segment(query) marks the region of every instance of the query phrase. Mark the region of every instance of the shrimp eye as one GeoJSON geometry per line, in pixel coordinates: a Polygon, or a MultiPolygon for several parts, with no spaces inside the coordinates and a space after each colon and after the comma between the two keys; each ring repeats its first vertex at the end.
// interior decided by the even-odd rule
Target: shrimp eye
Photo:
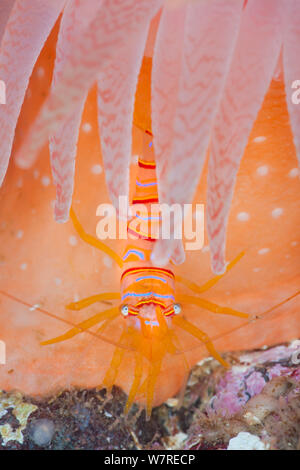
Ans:
{"type": "Polygon", "coordinates": [[[128,316],[129,310],[128,305],[122,305],[121,308],[121,312],[124,317],[128,316]]]}
{"type": "Polygon", "coordinates": [[[180,304],[176,303],[178,304],[174,304],[173,309],[174,307],[174,312],[176,315],[180,314],[182,309],[180,304]]]}

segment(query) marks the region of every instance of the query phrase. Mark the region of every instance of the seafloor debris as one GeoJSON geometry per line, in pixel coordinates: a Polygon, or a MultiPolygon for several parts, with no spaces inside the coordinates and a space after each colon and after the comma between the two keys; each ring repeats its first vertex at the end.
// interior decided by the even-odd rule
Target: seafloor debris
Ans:
{"type": "Polygon", "coordinates": [[[150,420],[146,421],[144,412],[135,405],[126,418],[122,413],[126,399],[125,393],[115,387],[111,396],[106,396],[105,390],[75,390],[65,391],[56,396],[41,400],[25,397],[18,393],[0,393],[0,449],[126,449],[193,449],[197,450],[214,449],[300,449],[300,368],[298,358],[299,341],[294,343],[247,353],[231,353],[226,356],[233,366],[228,372],[215,361],[210,359],[204,360],[193,369],[183,399],[170,399],[162,405],[154,409],[150,420]]]}

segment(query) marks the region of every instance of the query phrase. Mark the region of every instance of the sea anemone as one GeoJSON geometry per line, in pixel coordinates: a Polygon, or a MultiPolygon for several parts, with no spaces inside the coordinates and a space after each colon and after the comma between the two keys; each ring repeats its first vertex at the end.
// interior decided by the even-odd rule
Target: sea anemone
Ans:
{"type": "MultiPolygon", "coordinates": [[[[62,344],[41,348],[40,343],[65,331],[65,324],[58,333],[58,319],[73,325],[98,312],[92,309],[87,312],[64,311],[64,305],[100,291],[107,292],[118,280],[107,258],[82,245],[71,223],[59,225],[52,222],[50,201],[53,197],[47,159],[36,160],[39,151],[49,138],[52,174],[56,188],[55,219],[61,222],[68,220],[72,198],[76,153],[78,157],[73,207],[87,233],[95,230],[91,216],[99,202],[108,200],[104,181],[105,177],[110,200],[118,207],[118,196],[128,194],[131,146],[137,154],[138,127],[153,133],[157,167],[159,198],[163,202],[184,204],[193,200],[205,202],[204,187],[208,170],[204,166],[202,183],[196,189],[209,146],[207,204],[208,232],[213,270],[220,274],[225,268],[225,231],[236,176],[243,154],[229,221],[227,256],[230,261],[242,250],[247,254],[211,291],[211,301],[258,315],[299,290],[298,248],[299,181],[290,123],[299,150],[299,108],[291,101],[292,85],[297,78],[296,61],[299,8],[293,0],[284,9],[281,2],[272,0],[165,2],[151,0],[40,2],[3,2],[7,8],[1,19],[9,19],[2,39],[0,57],[0,78],[6,85],[6,106],[0,106],[0,167],[3,180],[14,141],[14,160],[20,168],[34,168],[25,172],[11,165],[2,189],[1,262],[1,292],[12,295],[2,301],[1,337],[7,342],[8,363],[1,371],[1,386],[6,389],[18,388],[27,393],[40,393],[74,384],[86,387],[101,384],[120,334],[120,328],[109,329],[101,341],[82,335],[62,344]],[[49,87],[53,43],[56,51],[53,81],[49,87]],[[37,64],[39,54],[58,17],[57,25],[37,64]],[[288,109],[287,113],[281,73],[283,67],[288,109]],[[151,105],[145,91],[151,82],[151,105]],[[101,150],[95,122],[98,116],[101,150]],[[15,128],[23,102],[22,111],[14,140],[15,128]],[[105,172],[100,175],[101,152],[105,172]],[[19,333],[26,340],[20,349],[19,333]],[[57,44],[55,32],[59,29],[57,44]]],[[[209,333],[219,351],[257,347],[291,339],[299,334],[299,299],[293,298],[290,303],[254,322],[225,318],[215,319],[198,308],[187,311],[188,319],[209,333]]],[[[154,400],[155,405],[179,390],[186,372],[182,358],[174,357],[165,363],[157,383],[154,400]]],[[[197,283],[204,283],[210,276],[207,240],[203,251],[189,254],[179,273],[197,283]]],[[[162,240],[156,243],[152,259],[163,265],[172,255],[174,242],[162,240]]],[[[133,375],[131,350],[116,382],[129,391],[133,375]]],[[[195,346],[185,353],[189,367],[208,353],[195,346]]],[[[43,157],[48,154],[48,145],[41,150],[43,157]]]]}

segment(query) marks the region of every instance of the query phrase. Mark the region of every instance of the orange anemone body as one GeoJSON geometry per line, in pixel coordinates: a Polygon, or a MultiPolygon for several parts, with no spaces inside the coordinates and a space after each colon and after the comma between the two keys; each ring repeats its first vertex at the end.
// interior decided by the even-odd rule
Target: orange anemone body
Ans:
{"type": "MultiPolygon", "coordinates": [[[[137,345],[141,338],[132,331],[131,342],[126,340],[122,349],[122,363],[115,378],[107,375],[124,329],[124,320],[120,314],[101,332],[96,325],[66,341],[43,347],[40,343],[63,334],[72,327],[115,305],[114,300],[104,298],[98,303],[78,311],[64,308],[69,304],[92,295],[119,291],[121,270],[108,255],[84,243],[79,237],[71,221],[65,224],[57,224],[53,219],[54,188],[51,184],[48,150],[45,146],[33,170],[23,171],[11,164],[1,192],[0,271],[1,295],[0,340],[6,343],[6,364],[0,366],[0,387],[5,390],[16,389],[35,395],[42,395],[70,386],[93,387],[109,381],[120,385],[128,394],[137,375],[135,355],[138,349],[149,362],[150,356],[147,340],[137,345]]],[[[241,251],[246,253],[227,274],[198,298],[252,315],[251,319],[213,313],[205,308],[205,302],[190,304],[184,309],[184,318],[207,334],[218,351],[250,349],[291,340],[300,335],[299,296],[268,312],[274,306],[295,294],[299,288],[300,237],[299,232],[299,183],[296,160],[282,82],[273,81],[253,129],[239,170],[227,233],[227,260],[232,261],[241,251]]],[[[101,203],[109,201],[102,170],[101,153],[97,128],[96,95],[92,89],[86,103],[79,139],[73,207],[86,233],[95,234],[97,225],[96,208],[101,203]]],[[[146,325],[143,336],[151,338],[163,360],[157,373],[153,403],[158,404],[178,392],[190,367],[208,354],[206,346],[179,326],[176,332],[178,342],[175,349],[171,351],[166,320],[160,320],[159,335],[146,325]]],[[[15,143],[17,147],[48,91],[52,68],[55,37],[54,32],[45,47],[31,79],[19,122],[15,143]]],[[[202,251],[187,252],[185,264],[174,268],[175,275],[201,285],[212,278],[206,234],[202,251]]],[[[149,127],[149,89],[139,81],[134,124],[145,129],[149,127]]],[[[142,155],[142,131],[133,126],[133,155],[142,155]]],[[[205,169],[194,202],[205,203],[205,169]]],[[[192,293],[186,284],[176,283],[176,293],[186,300],[192,293]]],[[[124,241],[108,240],[107,245],[122,256],[124,241]]],[[[152,60],[146,57],[141,75],[149,81],[152,60]]],[[[146,395],[143,375],[137,399],[144,400],[146,395]]]]}

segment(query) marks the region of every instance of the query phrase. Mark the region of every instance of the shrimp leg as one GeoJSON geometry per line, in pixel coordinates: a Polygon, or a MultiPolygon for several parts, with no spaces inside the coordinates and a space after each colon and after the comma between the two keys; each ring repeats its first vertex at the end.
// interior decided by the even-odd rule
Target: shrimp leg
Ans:
{"type": "Polygon", "coordinates": [[[124,412],[125,416],[129,411],[133,403],[137,393],[141,381],[143,369],[142,366],[142,357],[140,354],[136,354],[135,359],[135,363],[134,378],[127,400],[124,412]]]}
{"type": "Polygon", "coordinates": [[[64,334],[52,339],[42,342],[41,345],[48,345],[64,341],[70,339],[78,334],[103,321],[109,319],[113,319],[119,315],[119,308],[115,307],[102,312],[101,312],[84,321],[80,323],[75,327],[68,331],[64,334]]]}
{"type": "Polygon", "coordinates": [[[173,323],[177,326],[181,328],[200,340],[205,346],[211,355],[217,360],[225,367],[228,368],[229,364],[225,361],[215,349],[212,342],[207,334],[186,320],[182,317],[178,316],[173,318],[173,323]]]}
{"type": "Polygon", "coordinates": [[[246,313],[235,310],[228,307],[226,307],[220,306],[209,301],[208,300],[192,296],[186,295],[178,295],[177,298],[179,302],[197,305],[207,310],[217,314],[221,314],[230,315],[242,318],[250,318],[250,315],[246,313]]]}
{"type": "Polygon", "coordinates": [[[72,310],[80,310],[87,307],[92,304],[103,301],[110,300],[119,300],[121,297],[119,293],[102,293],[104,294],[99,294],[91,296],[88,297],[76,302],[73,302],[67,305],[66,308],[72,310]]]}
{"type": "Polygon", "coordinates": [[[240,259],[244,256],[245,252],[241,252],[240,254],[236,256],[236,258],[231,261],[227,266],[225,273],[220,275],[215,276],[204,284],[200,286],[199,286],[195,283],[185,278],[180,276],[176,276],[176,281],[177,281],[183,284],[191,290],[196,293],[199,294],[208,290],[212,287],[221,279],[237,264],[240,259]]]}
{"type": "Polygon", "coordinates": [[[125,338],[127,344],[127,331],[124,331],[121,336],[120,339],[119,343],[121,347],[116,347],[109,367],[103,380],[102,386],[103,385],[107,390],[108,394],[110,394],[112,387],[115,383],[121,363],[122,362],[125,351],[126,350],[122,348],[122,346],[125,338]]]}
{"type": "Polygon", "coordinates": [[[91,235],[86,233],[77,218],[73,209],[71,207],[70,212],[70,217],[73,223],[74,227],[78,234],[81,239],[90,245],[104,252],[109,256],[122,268],[123,266],[123,262],[120,256],[116,253],[112,249],[108,247],[103,243],[99,240],[91,235]]]}

